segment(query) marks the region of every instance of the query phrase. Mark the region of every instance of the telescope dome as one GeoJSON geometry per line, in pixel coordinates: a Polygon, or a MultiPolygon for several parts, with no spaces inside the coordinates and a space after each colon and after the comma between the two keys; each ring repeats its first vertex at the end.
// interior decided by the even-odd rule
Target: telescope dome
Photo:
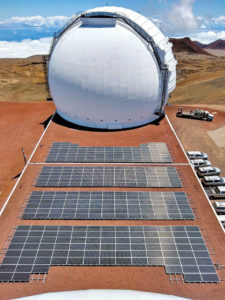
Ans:
{"type": "Polygon", "coordinates": [[[70,23],[55,36],[50,54],[48,66],[48,73],[49,87],[59,115],[66,120],[79,125],[95,128],[112,129],[119,129],[139,126],[154,121],[162,115],[170,93],[176,86],[176,64],[169,41],[150,20],[135,12],[124,8],[107,6],[89,10],[73,17],[70,23]]]}

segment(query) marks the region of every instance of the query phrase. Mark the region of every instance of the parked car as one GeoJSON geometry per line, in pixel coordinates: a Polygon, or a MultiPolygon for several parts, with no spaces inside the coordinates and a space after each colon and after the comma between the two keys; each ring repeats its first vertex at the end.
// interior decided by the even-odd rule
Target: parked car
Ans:
{"type": "Polygon", "coordinates": [[[208,159],[208,155],[205,153],[198,151],[188,151],[187,154],[190,160],[191,159],[208,159]]]}
{"type": "Polygon", "coordinates": [[[210,166],[205,166],[207,167],[200,167],[197,169],[197,173],[199,177],[201,177],[209,175],[209,176],[214,175],[220,175],[220,171],[221,172],[219,168],[210,166]]]}
{"type": "Polygon", "coordinates": [[[225,177],[215,176],[204,176],[202,182],[203,185],[206,186],[225,186],[225,177]]]}
{"type": "Polygon", "coordinates": [[[225,214],[225,202],[219,201],[215,201],[214,206],[217,213],[218,214],[225,214]]]}
{"type": "Polygon", "coordinates": [[[212,187],[208,188],[207,193],[210,199],[225,199],[225,186],[215,186],[217,187],[212,187]]]}
{"type": "Polygon", "coordinates": [[[190,163],[196,168],[198,167],[211,166],[211,162],[207,160],[201,159],[193,159],[195,160],[190,160],[190,163]]]}

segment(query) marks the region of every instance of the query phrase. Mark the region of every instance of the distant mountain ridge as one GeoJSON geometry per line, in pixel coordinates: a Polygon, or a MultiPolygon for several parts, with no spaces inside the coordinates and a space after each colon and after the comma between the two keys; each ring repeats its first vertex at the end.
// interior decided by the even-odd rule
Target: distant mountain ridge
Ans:
{"type": "Polygon", "coordinates": [[[209,44],[204,47],[206,49],[212,49],[221,50],[225,50],[225,40],[219,39],[209,44]]]}
{"type": "Polygon", "coordinates": [[[206,51],[195,42],[191,41],[191,39],[187,37],[183,38],[170,38],[170,42],[173,44],[173,51],[176,52],[184,52],[201,54],[208,55],[212,55],[206,51]]]}
{"type": "Polygon", "coordinates": [[[219,39],[209,44],[203,44],[197,41],[194,41],[195,44],[200,47],[204,49],[219,50],[225,50],[225,40],[219,39]]]}
{"type": "Polygon", "coordinates": [[[204,48],[208,45],[206,44],[204,44],[198,41],[193,41],[196,45],[202,48],[204,48]]]}

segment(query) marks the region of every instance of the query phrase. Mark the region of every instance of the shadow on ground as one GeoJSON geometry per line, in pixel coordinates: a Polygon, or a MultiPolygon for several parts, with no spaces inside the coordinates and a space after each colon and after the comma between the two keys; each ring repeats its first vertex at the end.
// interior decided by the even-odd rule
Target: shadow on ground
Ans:
{"type": "MultiPolygon", "coordinates": [[[[72,123],[63,119],[60,115],[56,113],[52,121],[53,122],[58,125],[73,129],[78,130],[86,131],[99,132],[112,132],[119,131],[132,130],[141,127],[151,125],[155,126],[159,126],[161,121],[163,120],[165,116],[164,114],[161,116],[156,120],[150,123],[140,126],[130,128],[113,130],[105,129],[103,129],[91,128],[72,123]]],[[[41,123],[40,124],[44,126],[44,130],[46,128],[48,124],[52,117],[52,115],[46,119],[46,120],[41,123]]]]}
{"type": "Polygon", "coordinates": [[[12,178],[10,179],[13,180],[14,180],[20,177],[21,173],[22,172],[19,173],[12,178]]]}
{"type": "Polygon", "coordinates": [[[46,120],[40,123],[40,124],[44,126],[44,128],[45,130],[47,126],[51,119],[53,115],[50,115],[46,120]]]}

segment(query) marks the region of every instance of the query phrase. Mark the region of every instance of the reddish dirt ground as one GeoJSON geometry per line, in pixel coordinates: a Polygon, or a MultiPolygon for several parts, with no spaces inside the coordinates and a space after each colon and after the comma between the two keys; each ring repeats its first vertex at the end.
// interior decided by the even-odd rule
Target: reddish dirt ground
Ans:
{"type": "Polygon", "coordinates": [[[213,131],[217,129],[221,128],[225,126],[225,111],[221,109],[216,108],[216,106],[202,106],[198,107],[197,105],[193,106],[183,106],[185,111],[190,111],[190,109],[194,109],[198,108],[208,110],[209,112],[214,114],[214,118],[212,122],[210,122],[195,120],[179,118],[175,117],[178,107],[179,106],[174,105],[170,106],[167,106],[166,111],[176,132],[180,139],[185,150],[198,150],[207,153],[212,164],[220,168],[222,176],[225,176],[225,163],[224,165],[225,157],[225,147],[218,147],[210,137],[206,131],[213,131]]]}
{"type": "Polygon", "coordinates": [[[180,153],[180,147],[178,143],[174,140],[174,136],[168,133],[168,124],[165,118],[159,125],[152,124],[133,129],[120,131],[114,131],[110,132],[106,131],[97,131],[87,130],[84,128],[75,129],[73,128],[65,128],[65,126],[53,122],[47,131],[38,149],[32,159],[32,162],[44,162],[49,150],[52,143],[57,141],[62,142],[67,142],[78,143],[82,146],[88,145],[89,146],[137,146],[142,143],[148,143],[149,141],[160,142],[165,142],[172,153],[173,158],[175,162],[179,163],[185,161],[185,155],[182,153],[180,153]]]}
{"type": "Polygon", "coordinates": [[[0,147],[0,170],[1,168],[0,177],[0,207],[3,204],[14,184],[15,184],[16,179],[12,179],[20,173],[24,167],[24,162],[22,152],[22,146],[28,159],[44,129],[44,126],[40,123],[46,120],[55,110],[54,103],[18,103],[0,102],[0,139],[1,140],[0,147]]]}
{"type": "MultiPolygon", "coordinates": [[[[202,234],[206,231],[221,266],[225,264],[224,249],[225,236],[222,230],[189,165],[181,165],[187,163],[186,159],[177,141],[168,124],[166,119],[163,119],[159,126],[155,125],[149,125],[131,130],[120,131],[116,132],[98,132],[73,129],[64,127],[55,123],[51,123],[32,160],[32,164],[28,166],[19,184],[9,202],[0,220],[0,229],[1,233],[0,248],[4,246],[6,240],[12,228],[18,224],[55,225],[141,225],[196,225],[203,229],[202,234]],[[67,141],[84,145],[103,145],[107,146],[112,145],[130,145],[134,146],[140,143],[163,141],[169,144],[174,159],[174,163],[181,163],[177,167],[184,181],[184,188],[176,189],[162,189],[158,188],[138,189],[141,190],[156,190],[160,191],[173,190],[185,191],[193,199],[192,208],[197,210],[197,219],[193,221],[160,221],[156,220],[138,221],[134,220],[124,221],[115,221],[111,220],[105,221],[97,220],[82,221],[74,220],[43,220],[37,221],[31,220],[22,221],[18,216],[20,210],[24,203],[26,197],[31,191],[40,189],[33,186],[39,170],[43,166],[35,163],[43,163],[47,154],[49,148],[53,141],[67,141]]],[[[188,284],[180,282],[171,284],[168,276],[165,272],[163,267],[50,267],[49,273],[47,274],[45,283],[0,283],[0,291],[1,299],[10,299],[18,297],[47,292],[56,291],[86,289],[130,289],[155,292],[178,295],[194,299],[222,299],[225,292],[225,282],[222,281],[218,284],[188,284]]],[[[96,190],[96,188],[84,188],[81,190],[96,190]]],[[[100,190],[112,190],[112,188],[97,188],[100,190]]],[[[216,262],[216,257],[212,256],[213,261],[216,262]]],[[[118,190],[133,190],[133,189],[120,189],[118,190]]],[[[78,188],[74,188],[71,190],[78,190],[78,188]]]]}

